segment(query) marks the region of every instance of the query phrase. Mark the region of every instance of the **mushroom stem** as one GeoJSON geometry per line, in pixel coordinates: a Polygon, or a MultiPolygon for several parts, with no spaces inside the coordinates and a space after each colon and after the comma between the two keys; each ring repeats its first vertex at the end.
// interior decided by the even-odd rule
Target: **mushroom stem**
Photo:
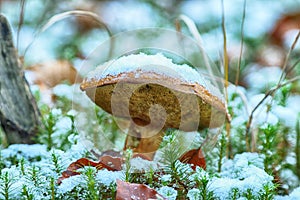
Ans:
{"type": "Polygon", "coordinates": [[[152,160],[154,157],[156,152],[159,147],[163,137],[165,133],[164,130],[160,130],[159,132],[155,134],[151,133],[151,131],[147,131],[147,129],[143,129],[143,127],[137,126],[133,123],[131,123],[126,140],[125,144],[124,149],[132,149],[134,153],[136,153],[144,155],[150,159],[152,160]]]}

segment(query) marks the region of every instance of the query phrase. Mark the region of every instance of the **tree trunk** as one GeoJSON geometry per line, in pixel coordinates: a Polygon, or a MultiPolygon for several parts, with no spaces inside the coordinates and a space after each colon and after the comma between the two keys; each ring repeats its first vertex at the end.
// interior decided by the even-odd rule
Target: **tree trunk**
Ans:
{"type": "Polygon", "coordinates": [[[29,86],[24,76],[21,64],[18,58],[16,49],[14,48],[11,29],[6,19],[3,15],[0,15],[0,124],[7,138],[8,143],[32,143],[34,137],[38,131],[38,128],[40,124],[40,114],[34,98],[30,91],[29,86]]]}

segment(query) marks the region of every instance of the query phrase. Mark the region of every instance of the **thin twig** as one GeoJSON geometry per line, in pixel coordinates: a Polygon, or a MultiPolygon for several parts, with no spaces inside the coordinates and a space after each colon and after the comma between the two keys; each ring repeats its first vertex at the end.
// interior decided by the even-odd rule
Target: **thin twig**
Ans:
{"type": "Polygon", "coordinates": [[[253,116],[255,112],[269,96],[272,96],[276,91],[282,87],[283,87],[295,81],[300,80],[300,76],[297,76],[283,83],[279,84],[274,88],[269,90],[262,99],[254,108],[251,112],[246,128],[246,135],[248,135],[250,131],[251,124],[253,119],[253,116]]]}
{"type": "MultiPolygon", "coordinates": [[[[28,50],[35,40],[41,33],[45,31],[50,27],[57,22],[69,17],[74,16],[78,16],[89,17],[97,22],[100,27],[104,27],[104,28],[112,39],[113,34],[112,33],[108,27],[103,21],[96,13],[87,11],[77,10],[71,10],[73,11],[69,11],[57,14],[50,18],[44,26],[40,29],[38,31],[35,35],[33,40],[26,48],[23,55],[25,58],[25,55],[28,50]]],[[[113,40],[111,40],[111,45],[109,53],[109,57],[111,56],[113,48],[113,40]]]]}
{"type": "MultiPolygon", "coordinates": [[[[224,4],[224,0],[220,0],[222,1],[222,27],[223,37],[223,41],[224,45],[223,43],[224,59],[224,74],[225,84],[225,88],[229,87],[228,86],[229,82],[228,84],[228,62],[227,45],[227,39],[225,23],[225,17],[224,4]]],[[[227,89],[226,90],[226,101],[228,101],[227,89]]]]}
{"type": "MultiPolygon", "coordinates": [[[[225,23],[225,13],[224,4],[224,0],[221,0],[222,4],[222,23],[223,41],[223,50],[224,54],[223,61],[224,67],[225,91],[225,96],[226,108],[228,104],[228,87],[229,83],[228,79],[229,71],[229,64],[227,50],[227,39],[225,23]]],[[[226,128],[228,142],[226,155],[229,157],[231,153],[230,151],[231,147],[230,138],[230,133],[231,129],[230,122],[226,122],[225,126],[226,128]]]]}
{"type": "MultiPolygon", "coordinates": [[[[287,81],[283,84],[280,83],[284,80],[284,79],[286,76],[284,72],[285,72],[287,67],[289,58],[297,43],[300,36],[300,29],[296,37],[287,54],[285,58],[284,64],[283,67],[283,71],[279,80],[276,87],[270,90],[266,93],[264,97],[255,107],[252,111],[249,117],[246,127],[246,139],[250,131],[251,126],[253,119],[253,117],[254,113],[257,109],[267,98],[267,97],[272,95],[280,88],[292,82],[300,79],[300,76],[295,77],[287,81]]],[[[296,66],[298,64],[298,60],[293,66],[292,68],[296,66]]]]}
{"type": "Polygon", "coordinates": [[[292,65],[293,66],[288,69],[287,70],[285,76],[289,75],[289,72],[290,74],[295,67],[296,69],[296,67],[300,62],[300,58],[292,65]]]}
{"type": "Polygon", "coordinates": [[[17,33],[17,50],[19,47],[20,31],[24,22],[24,20],[25,6],[26,0],[21,0],[20,5],[20,13],[18,26],[17,33]]]}
{"type": "Polygon", "coordinates": [[[278,82],[278,84],[280,84],[286,76],[285,74],[286,68],[287,70],[288,61],[292,52],[294,49],[297,43],[300,36],[300,31],[299,29],[298,33],[295,38],[292,45],[289,50],[285,58],[284,63],[282,69],[282,73],[280,78],[278,82]]]}
{"type": "Polygon", "coordinates": [[[242,56],[243,52],[244,42],[244,25],[246,14],[246,0],[244,0],[243,11],[242,21],[241,26],[241,42],[240,46],[241,45],[239,57],[237,69],[235,84],[237,86],[239,82],[239,78],[241,67],[242,56]]]}

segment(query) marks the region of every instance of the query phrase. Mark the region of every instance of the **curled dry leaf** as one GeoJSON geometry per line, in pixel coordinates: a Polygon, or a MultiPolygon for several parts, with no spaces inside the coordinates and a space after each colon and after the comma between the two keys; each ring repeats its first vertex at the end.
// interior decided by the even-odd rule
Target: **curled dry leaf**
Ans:
{"type": "Polygon", "coordinates": [[[82,81],[82,77],[78,74],[76,69],[73,67],[71,63],[65,60],[54,60],[56,61],[51,61],[34,65],[26,68],[26,77],[31,80],[28,80],[31,82],[38,85],[42,88],[48,89],[53,87],[63,82],[67,82],[71,84],[78,83],[82,81]]]}
{"type": "Polygon", "coordinates": [[[134,200],[140,199],[138,200],[160,199],[167,199],[162,196],[156,191],[143,184],[130,183],[119,180],[117,180],[117,189],[116,200],[123,200],[127,199],[134,200]]]}
{"type": "Polygon", "coordinates": [[[200,168],[206,169],[206,163],[205,158],[203,154],[201,149],[200,148],[198,149],[194,149],[190,150],[182,155],[179,159],[181,162],[191,164],[192,169],[195,170],[197,166],[202,167],[200,168]]]}
{"type": "Polygon", "coordinates": [[[102,169],[106,169],[110,171],[119,171],[121,170],[122,160],[121,158],[116,158],[108,156],[102,156],[99,162],[90,161],[90,160],[86,158],[82,158],[70,164],[66,171],[62,172],[62,176],[57,180],[57,182],[59,185],[62,181],[63,180],[70,177],[71,176],[79,175],[80,174],[77,170],[86,166],[89,166],[94,167],[98,170],[102,169]]]}

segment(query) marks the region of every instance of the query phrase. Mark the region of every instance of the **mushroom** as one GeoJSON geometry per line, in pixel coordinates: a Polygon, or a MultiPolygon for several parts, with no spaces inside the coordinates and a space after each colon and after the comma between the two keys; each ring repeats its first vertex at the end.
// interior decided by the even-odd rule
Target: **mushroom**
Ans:
{"type": "Polygon", "coordinates": [[[99,66],[93,71],[89,73],[80,86],[82,91],[85,91],[89,98],[105,111],[118,118],[123,118],[128,119],[130,123],[124,149],[131,148],[134,152],[144,154],[152,159],[161,142],[164,132],[168,128],[173,128],[188,132],[200,130],[206,128],[215,128],[221,126],[224,122],[226,118],[229,119],[225,104],[219,91],[202,77],[196,70],[185,64],[181,65],[174,64],[171,59],[167,58],[163,54],[149,55],[141,53],[121,57],[117,59],[109,61],[99,66]]]}

